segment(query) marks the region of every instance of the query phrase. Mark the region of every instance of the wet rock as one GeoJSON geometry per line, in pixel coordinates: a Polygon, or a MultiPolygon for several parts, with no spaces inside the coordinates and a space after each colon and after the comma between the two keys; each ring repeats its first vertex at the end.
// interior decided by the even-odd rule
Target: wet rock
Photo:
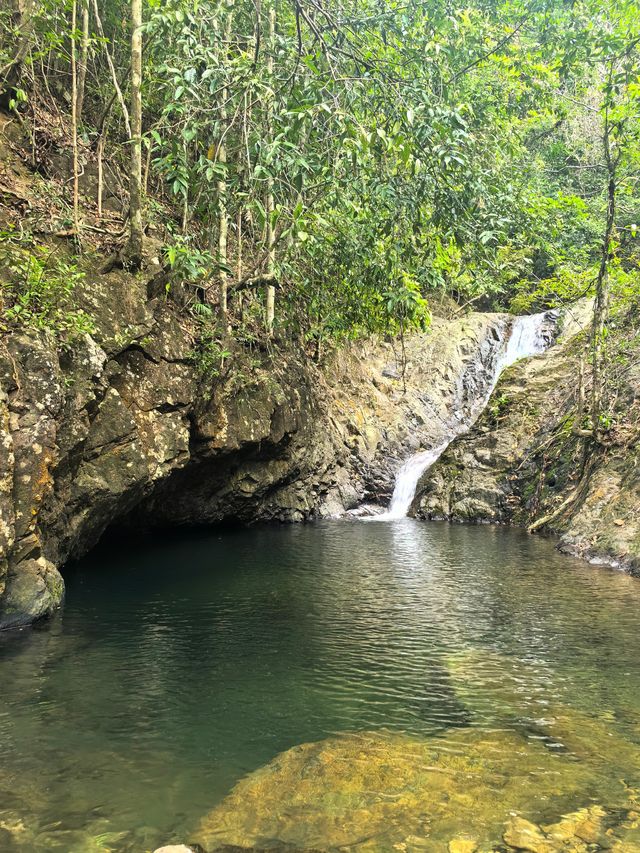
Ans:
{"type": "Polygon", "coordinates": [[[3,609],[0,625],[6,628],[27,624],[51,613],[59,606],[64,594],[64,583],[60,574],[53,564],[41,555],[36,558],[23,559],[16,565],[11,566],[7,572],[2,605],[3,609]]]}
{"type": "Polygon", "coordinates": [[[478,848],[477,842],[470,839],[461,838],[451,839],[448,845],[448,849],[449,853],[475,853],[478,848]]]}
{"type": "Polygon", "coordinates": [[[620,841],[613,842],[617,832],[610,830],[608,838],[604,831],[603,821],[607,814],[600,805],[592,805],[566,815],[554,824],[539,826],[517,815],[513,815],[508,822],[502,838],[510,849],[526,851],[533,853],[586,853],[590,850],[599,849],[608,849],[620,841]]]}
{"type": "Polygon", "coordinates": [[[14,835],[9,830],[5,828],[0,825],[0,849],[8,853],[13,853],[16,849],[14,842],[14,835]]]}
{"type": "Polygon", "coordinates": [[[539,827],[529,821],[517,816],[511,818],[503,835],[503,839],[507,845],[517,850],[530,851],[530,853],[553,853],[558,849],[544,834],[539,827]]]}
{"type": "Polygon", "coordinates": [[[607,812],[600,806],[596,805],[581,809],[562,818],[559,822],[543,827],[549,838],[557,842],[566,843],[580,841],[590,844],[595,844],[602,839],[604,829],[603,822],[607,812]]]}
{"type": "Polygon", "coordinates": [[[169,845],[158,848],[153,853],[199,853],[203,849],[198,847],[197,849],[191,846],[187,846],[183,844],[176,845],[169,845]]]}
{"type": "MultiPolygon", "coordinates": [[[[307,848],[303,849],[289,845],[284,846],[280,845],[272,846],[270,844],[268,848],[260,847],[241,847],[234,845],[223,845],[210,851],[210,853],[326,853],[326,851],[318,850],[314,850],[307,848]]],[[[193,845],[194,853],[206,853],[199,845],[193,845]]]]}
{"type": "Polygon", "coordinates": [[[459,730],[444,737],[423,740],[384,732],[347,734],[294,748],[276,757],[273,762],[242,780],[228,797],[204,819],[196,837],[207,850],[226,843],[252,848],[267,839],[272,843],[328,849],[366,843],[364,849],[378,853],[395,849],[439,851],[448,849],[461,853],[499,843],[504,834],[509,843],[540,844],[519,849],[548,853],[555,849],[543,831],[532,823],[514,821],[504,830],[510,814],[530,813],[535,803],[544,803],[545,812],[564,813],[563,805],[597,787],[597,776],[588,766],[560,760],[540,744],[504,730],[485,734],[477,730],[459,730]],[[532,835],[524,834],[524,824],[532,835]],[[461,824],[467,832],[460,836],[461,824]]]}

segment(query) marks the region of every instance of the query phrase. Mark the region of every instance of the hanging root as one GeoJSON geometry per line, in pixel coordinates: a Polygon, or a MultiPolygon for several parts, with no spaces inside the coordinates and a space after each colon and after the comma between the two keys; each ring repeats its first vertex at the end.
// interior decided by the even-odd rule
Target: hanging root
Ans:
{"type": "Polygon", "coordinates": [[[561,515],[563,511],[571,505],[578,496],[579,488],[576,488],[555,510],[530,524],[527,529],[527,533],[532,533],[547,525],[561,515]]]}
{"type": "Polygon", "coordinates": [[[585,491],[588,485],[591,472],[594,466],[594,458],[592,457],[583,472],[576,487],[564,501],[548,514],[530,524],[527,528],[527,532],[531,533],[535,532],[553,521],[557,518],[567,509],[578,500],[578,499],[585,491]]]}

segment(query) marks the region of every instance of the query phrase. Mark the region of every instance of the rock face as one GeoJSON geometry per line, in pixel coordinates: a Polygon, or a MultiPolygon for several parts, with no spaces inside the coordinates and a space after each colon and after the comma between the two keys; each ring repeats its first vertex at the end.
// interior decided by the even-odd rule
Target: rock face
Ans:
{"type": "Polygon", "coordinates": [[[406,393],[391,345],[370,343],[336,352],[322,370],[289,356],[239,393],[221,395],[219,403],[193,413],[190,464],[170,475],[139,508],[142,514],[169,521],[210,522],[232,517],[243,521],[266,519],[287,521],[338,515],[366,500],[385,502],[392,492],[396,472],[401,462],[418,448],[441,442],[453,413],[469,407],[486,379],[508,334],[511,320],[503,315],[479,314],[456,321],[437,321],[429,334],[411,338],[407,345],[406,393]],[[387,377],[392,364],[398,378],[387,377]]]}
{"type": "Polygon", "coordinates": [[[148,298],[146,282],[122,272],[99,274],[88,269],[81,300],[96,321],[96,332],[63,351],[43,334],[7,333],[0,341],[0,629],[25,624],[52,612],[62,600],[64,584],[58,568],[91,548],[110,524],[121,522],[145,526],[208,523],[227,519],[296,521],[337,514],[367,499],[384,500],[390,495],[398,463],[420,447],[431,447],[442,438],[453,412],[470,405],[508,336],[511,320],[506,315],[480,314],[449,321],[436,318],[431,332],[408,339],[404,381],[391,344],[371,342],[336,352],[320,367],[287,348],[249,364],[240,352],[225,377],[204,383],[192,356],[193,338],[177,306],[163,298],[148,298]]]}
{"type": "Polygon", "coordinates": [[[640,398],[640,364],[631,363],[619,383],[616,410],[617,423],[604,447],[590,446],[590,460],[582,477],[584,444],[571,430],[578,389],[579,362],[573,334],[586,323],[587,315],[580,311],[559,343],[540,356],[515,365],[504,373],[485,411],[472,430],[454,442],[420,481],[412,509],[416,517],[460,521],[512,523],[523,526],[557,511],[568,501],[565,509],[554,516],[546,528],[561,535],[560,549],[578,556],[640,573],[640,471],[637,440],[638,402],[640,398]]]}

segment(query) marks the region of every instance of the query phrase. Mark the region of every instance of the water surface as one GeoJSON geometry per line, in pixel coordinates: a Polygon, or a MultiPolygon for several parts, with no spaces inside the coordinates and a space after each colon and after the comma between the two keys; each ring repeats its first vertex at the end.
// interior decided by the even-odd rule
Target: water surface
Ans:
{"type": "MultiPolygon", "coordinates": [[[[188,838],[204,814],[221,800],[239,779],[290,747],[346,731],[389,731],[424,737],[459,731],[509,729],[544,741],[547,709],[565,706],[604,727],[635,751],[640,743],[640,581],[558,555],[550,541],[500,527],[463,527],[405,519],[387,523],[327,522],[310,525],[187,533],[176,538],[102,548],[66,572],[67,600],[61,616],[33,630],[0,633],[0,850],[36,851],[144,850],[171,839],[188,838]]],[[[621,771],[601,751],[590,760],[604,796],[612,796],[621,771]]],[[[566,752],[566,745],[549,736],[549,748],[566,752]]]]}

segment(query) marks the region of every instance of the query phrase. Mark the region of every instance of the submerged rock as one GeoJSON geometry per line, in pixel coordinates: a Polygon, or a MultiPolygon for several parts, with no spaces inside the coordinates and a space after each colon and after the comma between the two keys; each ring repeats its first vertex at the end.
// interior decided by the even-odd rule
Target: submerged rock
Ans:
{"type": "Polygon", "coordinates": [[[200,853],[201,849],[198,844],[197,848],[193,846],[189,846],[182,844],[175,845],[169,845],[158,848],[153,853],[200,853]]]}
{"type": "MultiPolygon", "coordinates": [[[[273,847],[271,845],[268,849],[251,847],[242,847],[235,845],[223,845],[212,850],[211,853],[323,853],[323,851],[297,848],[291,847],[290,845],[273,847]]],[[[186,845],[180,844],[164,846],[155,850],[154,853],[206,853],[199,844],[194,844],[186,845]]]]}
{"type": "Polygon", "coordinates": [[[590,807],[581,809],[564,817],[557,823],[543,827],[546,833],[554,842],[573,843],[577,839],[588,844],[595,844],[602,840],[604,831],[603,822],[606,816],[606,811],[600,806],[594,805],[590,807]]]}
{"type": "Polygon", "coordinates": [[[509,821],[503,836],[504,842],[509,846],[517,850],[530,851],[530,853],[554,853],[554,846],[544,835],[540,828],[531,822],[518,816],[513,816],[509,821]]]}
{"type": "MultiPolygon", "coordinates": [[[[569,759],[582,764],[589,762],[599,767],[606,766],[610,776],[617,775],[640,783],[640,746],[623,735],[604,713],[599,716],[582,709],[559,703],[550,703],[544,686],[551,677],[544,666],[537,667],[514,658],[481,648],[471,648],[448,657],[447,664],[449,679],[455,696],[469,711],[472,717],[481,720],[485,726],[519,728],[569,759]]],[[[621,784],[619,791],[626,803],[627,792],[621,784]]]]}
{"type": "MultiPolygon", "coordinates": [[[[388,732],[351,733],[292,748],[240,782],[227,798],[204,819],[195,837],[206,848],[212,851],[225,844],[252,847],[292,844],[302,848],[353,849],[374,853],[393,850],[467,853],[499,843],[503,837],[513,848],[524,839],[521,823],[504,825],[515,814],[533,822],[557,818],[599,791],[599,780],[589,765],[566,760],[537,742],[507,731],[484,732],[468,728],[447,736],[425,740],[388,732]]],[[[555,848],[539,826],[533,836],[546,842],[537,853],[551,853],[555,848]]]]}
{"type": "Polygon", "coordinates": [[[475,853],[478,848],[476,841],[469,839],[458,838],[450,840],[448,848],[449,853],[475,853]]]}
{"type": "Polygon", "coordinates": [[[399,849],[408,853],[483,853],[518,850],[533,853],[587,853],[610,849],[620,853],[637,853],[640,842],[640,748],[617,729],[612,720],[561,704],[551,705],[536,689],[537,679],[547,679],[546,672],[490,650],[471,648],[448,658],[448,671],[455,694],[483,728],[451,729],[441,736],[423,738],[385,731],[345,733],[319,742],[293,747],[241,781],[220,805],[205,818],[195,836],[208,851],[226,844],[257,848],[291,844],[303,849],[339,849],[380,853],[399,849]]]}
{"type": "Polygon", "coordinates": [[[608,814],[601,806],[593,805],[567,815],[554,824],[541,827],[516,815],[509,819],[503,837],[504,842],[510,848],[531,853],[586,853],[594,849],[607,849],[611,848],[613,832],[605,835],[603,820],[608,814]]]}

